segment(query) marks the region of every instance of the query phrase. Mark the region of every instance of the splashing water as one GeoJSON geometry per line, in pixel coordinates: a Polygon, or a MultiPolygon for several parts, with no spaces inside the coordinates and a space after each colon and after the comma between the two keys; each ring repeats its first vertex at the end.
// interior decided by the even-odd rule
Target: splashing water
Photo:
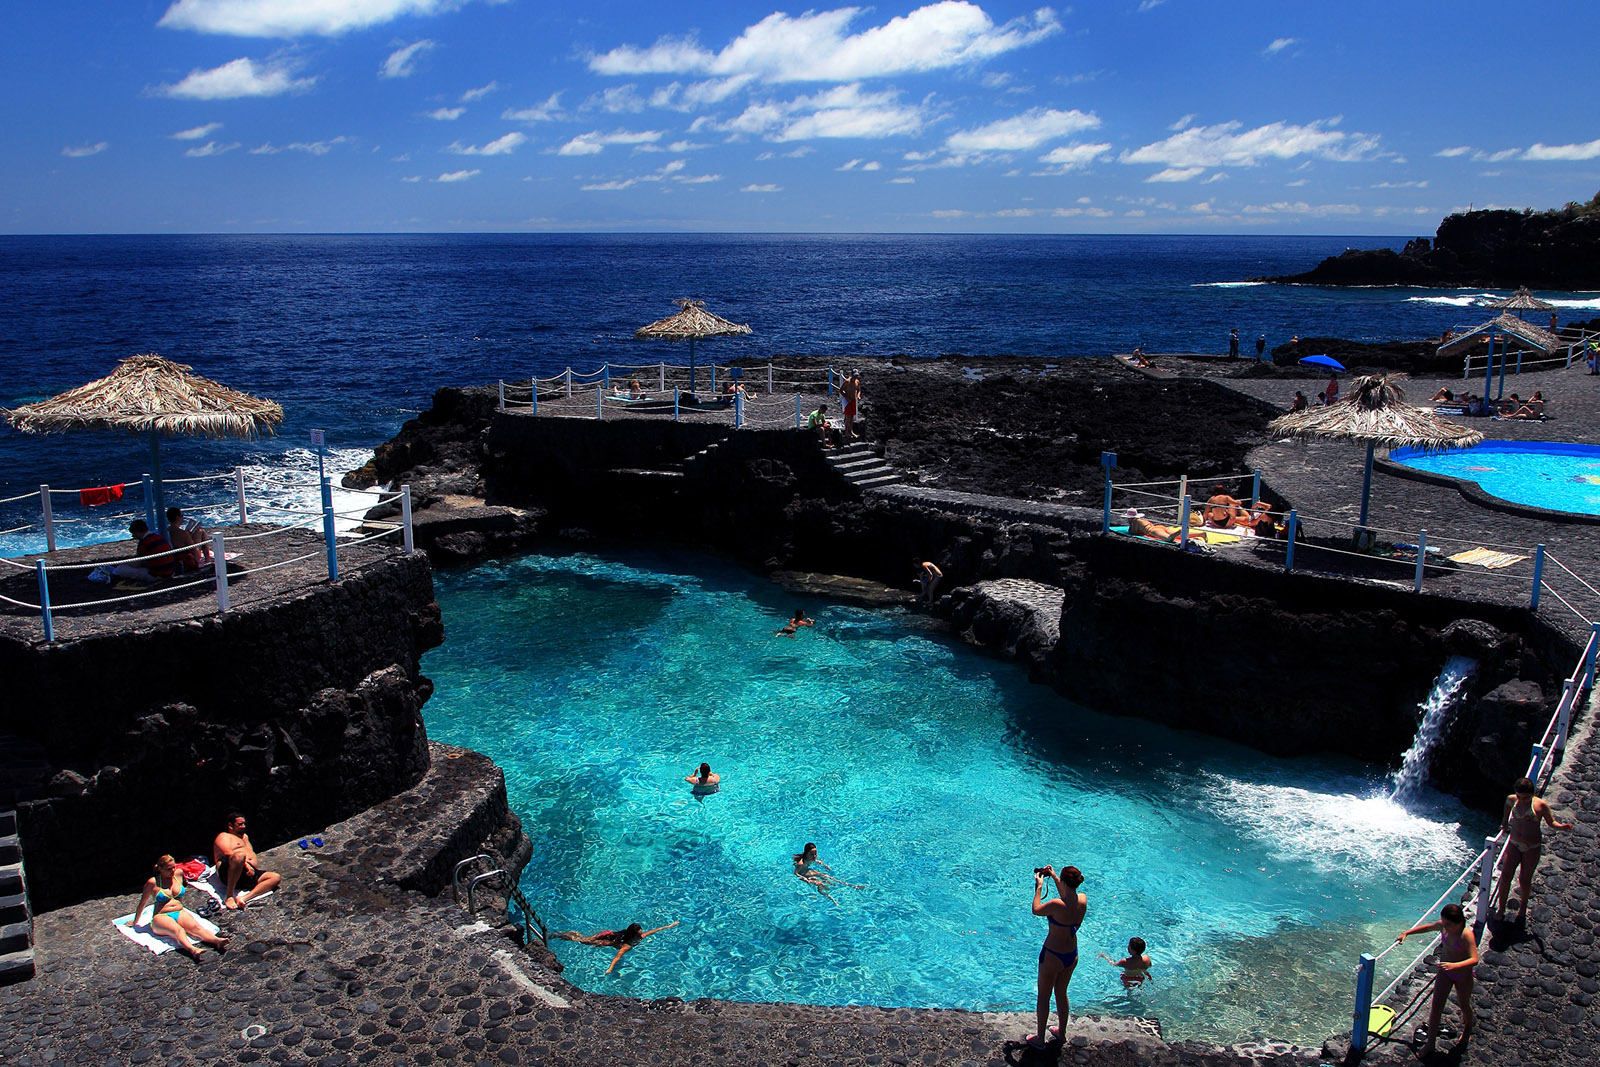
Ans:
{"type": "Polygon", "coordinates": [[[1423,716],[1414,741],[1403,757],[1402,764],[1394,779],[1393,799],[1403,801],[1415,798],[1426,781],[1430,753],[1441,737],[1451,712],[1457,704],[1464,684],[1476,667],[1476,661],[1464,656],[1454,656],[1447,661],[1422,706],[1423,716]]]}

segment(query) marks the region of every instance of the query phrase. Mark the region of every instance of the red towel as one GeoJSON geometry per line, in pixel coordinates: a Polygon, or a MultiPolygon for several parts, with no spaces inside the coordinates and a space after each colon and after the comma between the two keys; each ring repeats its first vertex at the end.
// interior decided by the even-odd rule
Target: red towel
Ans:
{"type": "Polygon", "coordinates": [[[198,857],[178,864],[178,869],[182,872],[185,879],[191,881],[197,880],[204,875],[207,865],[203,859],[198,857]]]}
{"type": "Polygon", "coordinates": [[[125,483],[110,486],[95,488],[80,489],[80,501],[83,506],[98,506],[122,500],[125,483]]]}

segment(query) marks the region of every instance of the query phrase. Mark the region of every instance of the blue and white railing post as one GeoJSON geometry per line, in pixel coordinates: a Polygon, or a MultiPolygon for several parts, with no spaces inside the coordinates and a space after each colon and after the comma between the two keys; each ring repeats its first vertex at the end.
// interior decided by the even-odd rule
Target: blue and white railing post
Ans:
{"type": "Polygon", "coordinates": [[[802,429],[802,401],[800,393],[796,393],[795,398],[795,426],[797,430],[802,429]]]}
{"type": "Polygon", "coordinates": [[[673,410],[673,421],[679,421],[680,387],[674,387],[673,410]]]}
{"type": "Polygon", "coordinates": [[[1180,506],[1182,511],[1179,543],[1181,548],[1186,550],[1188,546],[1190,531],[1191,505],[1191,497],[1186,495],[1182,498],[1180,506]]]}
{"type": "Polygon", "coordinates": [[[712,396],[715,396],[717,391],[716,382],[716,366],[714,362],[709,365],[710,373],[710,378],[709,391],[712,396]]]}
{"type": "Polygon", "coordinates": [[[1362,1053],[1367,1049],[1376,958],[1371,953],[1362,953],[1356,971],[1356,983],[1354,1013],[1350,1044],[1351,1053],[1362,1053]]]}
{"type": "Polygon", "coordinates": [[[571,399],[573,395],[573,372],[570,366],[565,371],[565,385],[567,398],[571,399]]]}
{"type": "Polygon", "coordinates": [[[736,392],[734,396],[734,424],[736,429],[742,428],[744,424],[744,394],[741,392],[736,392]]]}
{"type": "Polygon", "coordinates": [[[602,371],[604,387],[606,391],[610,390],[611,383],[609,371],[609,363],[602,363],[602,371]]]}
{"type": "Polygon", "coordinates": [[[497,410],[503,412],[505,409],[505,387],[503,379],[497,380],[498,399],[497,410]]]}
{"type": "Polygon", "coordinates": [[[832,397],[834,393],[834,368],[830,365],[827,369],[827,396],[832,397]]]}
{"type": "Polygon", "coordinates": [[[1291,509],[1289,513],[1286,532],[1287,541],[1286,546],[1285,573],[1292,572],[1294,564],[1294,553],[1299,525],[1297,510],[1291,509]]]}
{"type": "Polygon", "coordinates": [[[1424,573],[1426,561],[1426,530],[1422,529],[1419,533],[1417,545],[1417,560],[1414,581],[1414,591],[1420,593],[1423,587],[1424,573]]]}
{"type": "Polygon", "coordinates": [[[1597,659],[1600,659],[1600,623],[1594,623],[1592,627],[1591,638],[1586,650],[1587,665],[1585,673],[1585,688],[1592,692],[1595,687],[1597,659]]]}
{"type": "Polygon", "coordinates": [[[774,387],[773,366],[770,358],[767,370],[767,394],[770,395],[774,392],[774,387]]]}
{"type": "Polygon", "coordinates": [[[41,516],[45,531],[47,548],[47,552],[53,554],[56,550],[56,546],[52,503],[50,497],[50,489],[48,484],[41,484],[39,488],[41,503],[41,516]]]}
{"type": "Polygon", "coordinates": [[[1478,874],[1478,891],[1473,922],[1475,937],[1481,936],[1487,920],[1493,889],[1493,884],[1500,843],[1500,836],[1486,837],[1478,874]]]}
{"type": "Polygon", "coordinates": [[[532,415],[538,416],[538,411],[537,378],[530,374],[530,408],[532,415]]]}
{"type": "Polygon", "coordinates": [[[1545,750],[1542,745],[1535,743],[1531,747],[1528,777],[1535,783],[1536,789],[1539,783],[1539,777],[1543,769],[1545,750]]]}
{"type": "Polygon", "coordinates": [[[35,563],[40,599],[41,614],[45,642],[54,642],[53,618],[50,604],[47,573],[44,562],[40,560],[35,563]]]}
{"type": "Polygon", "coordinates": [[[1117,462],[1117,454],[1110,452],[1101,452],[1101,463],[1104,470],[1104,494],[1102,534],[1109,534],[1111,523],[1111,512],[1113,489],[1113,471],[1117,462]]]}
{"type": "Polygon", "coordinates": [[[1542,575],[1545,557],[1545,544],[1537,544],[1535,548],[1535,556],[1534,571],[1530,603],[1530,608],[1536,610],[1539,605],[1542,588],[1542,575]]]}
{"type": "Polygon", "coordinates": [[[338,568],[336,552],[336,531],[330,480],[325,475],[321,480],[321,485],[328,574],[329,581],[338,581],[338,568]]]}
{"type": "Polygon", "coordinates": [[[1261,471],[1257,468],[1253,473],[1252,487],[1250,501],[1250,506],[1253,508],[1260,498],[1261,480],[1261,471]]]}
{"type": "Polygon", "coordinates": [[[234,470],[235,487],[238,504],[239,523],[242,525],[248,523],[248,512],[245,489],[244,471],[242,467],[236,466],[234,470]]]}
{"type": "Polygon", "coordinates": [[[664,360],[658,364],[658,391],[664,394],[665,390],[665,367],[664,360]]]}
{"type": "Polygon", "coordinates": [[[1570,725],[1571,716],[1578,696],[1576,682],[1569,677],[1563,684],[1563,694],[1559,708],[1558,725],[1553,747],[1554,751],[1559,754],[1564,753],[1570,725]]]}
{"type": "Polygon", "coordinates": [[[215,574],[216,593],[219,613],[229,611],[230,604],[229,583],[224,546],[224,536],[221,532],[213,533],[211,548],[215,574]]]}
{"type": "Polygon", "coordinates": [[[415,553],[411,488],[408,484],[403,484],[400,491],[401,509],[403,532],[403,546],[404,554],[411,555],[415,553]]]}
{"type": "Polygon", "coordinates": [[[158,523],[156,518],[154,490],[151,475],[144,473],[141,477],[143,486],[145,514],[147,525],[151,531],[157,531],[162,528],[158,523]]]}
{"type": "Polygon", "coordinates": [[[603,401],[605,393],[605,388],[597,388],[596,398],[597,408],[597,419],[603,420],[604,416],[603,401]]]}

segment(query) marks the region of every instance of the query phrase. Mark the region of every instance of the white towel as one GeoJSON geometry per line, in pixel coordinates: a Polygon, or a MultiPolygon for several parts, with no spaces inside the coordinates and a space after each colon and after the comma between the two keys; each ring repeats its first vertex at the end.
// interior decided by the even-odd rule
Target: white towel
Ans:
{"type": "MultiPolygon", "coordinates": [[[[149,924],[153,916],[153,904],[140,914],[143,923],[134,925],[132,913],[112,920],[113,924],[120,933],[131,940],[157,954],[162,954],[179,947],[175,940],[157,933],[149,924]]],[[[217,934],[219,929],[216,925],[203,917],[197,915],[198,922],[212,934],[217,934]]]]}
{"type": "MultiPolygon", "coordinates": [[[[223,905],[226,886],[225,881],[215,866],[208,866],[201,879],[187,883],[206,893],[219,903],[223,905]]],[[[275,890],[253,897],[251,903],[253,904],[274,894],[275,890]]],[[[246,895],[249,889],[236,890],[235,897],[246,895]]]]}

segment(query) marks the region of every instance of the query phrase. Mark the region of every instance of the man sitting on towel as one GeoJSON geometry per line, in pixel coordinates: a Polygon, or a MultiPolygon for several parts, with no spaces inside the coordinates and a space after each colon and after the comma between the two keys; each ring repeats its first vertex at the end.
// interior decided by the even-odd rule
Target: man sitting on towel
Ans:
{"type": "Polygon", "coordinates": [[[165,536],[151,532],[145,520],[135,519],[129,525],[130,534],[137,541],[136,560],[122,563],[112,569],[112,574],[118,577],[147,581],[157,578],[169,578],[176,574],[178,568],[177,557],[170,554],[172,546],[165,536]],[[158,557],[141,562],[147,556],[158,557]]]}
{"type": "Polygon", "coordinates": [[[247,835],[245,816],[233,811],[225,817],[226,829],[214,839],[213,856],[219,874],[225,883],[224,904],[228,909],[243,909],[252,899],[275,889],[282,880],[277,873],[260,870],[258,858],[247,835]],[[240,889],[247,891],[236,897],[240,889]]]}

